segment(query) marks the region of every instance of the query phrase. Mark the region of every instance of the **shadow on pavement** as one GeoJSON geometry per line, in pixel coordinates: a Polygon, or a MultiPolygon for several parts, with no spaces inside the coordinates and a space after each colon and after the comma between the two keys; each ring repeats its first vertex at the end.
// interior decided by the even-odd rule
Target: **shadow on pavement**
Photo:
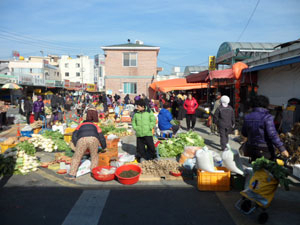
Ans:
{"type": "Polygon", "coordinates": [[[136,153],[136,146],[132,144],[124,143],[122,143],[122,149],[123,151],[129,153],[127,154],[135,155],[136,153]]]}

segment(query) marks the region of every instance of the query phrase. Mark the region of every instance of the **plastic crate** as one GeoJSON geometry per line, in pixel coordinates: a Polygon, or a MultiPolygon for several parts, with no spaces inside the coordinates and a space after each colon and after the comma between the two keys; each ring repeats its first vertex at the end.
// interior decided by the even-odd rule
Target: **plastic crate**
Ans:
{"type": "Polygon", "coordinates": [[[33,133],[36,134],[37,134],[43,129],[39,128],[35,128],[37,129],[33,129],[33,133]]]}
{"type": "Polygon", "coordinates": [[[106,139],[107,148],[109,149],[114,148],[118,148],[118,143],[120,139],[119,138],[115,138],[117,139],[109,140],[106,139]]]}
{"type": "Polygon", "coordinates": [[[32,137],[33,131],[21,131],[21,135],[27,137],[32,137]]]}
{"type": "Polygon", "coordinates": [[[76,130],[76,128],[72,128],[68,127],[69,128],[66,128],[64,132],[65,134],[72,133],[76,130]]]}
{"type": "Polygon", "coordinates": [[[12,144],[8,145],[6,144],[0,143],[1,153],[4,153],[7,149],[12,148],[16,146],[16,144],[12,144]]]}
{"type": "Polygon", "coordinates": [[[202,191],[229,191],[230,189],[230,171],[224,167],[216,167],[216,170],[222,170],[225,172],[210,172],[202,171],[198,169],[197,172],[197,185],[199,190],[202,191]]]}
{"type": "Polygon", "coordinates": [[[65,133],[64,137],[64,141],[68,143],[70,143],[72,139],[72,135],[66,135],[65,133]]]}

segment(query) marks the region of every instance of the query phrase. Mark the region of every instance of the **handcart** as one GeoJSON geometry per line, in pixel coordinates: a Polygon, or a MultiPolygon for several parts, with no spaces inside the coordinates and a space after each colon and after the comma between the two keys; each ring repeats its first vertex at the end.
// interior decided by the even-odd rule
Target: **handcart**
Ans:
{"type": "MultiPolygon", "coordinates": [[[[279,182],[268,170],[264,169],[259,170],[255,171],[250,180],[248,187],[244,190],[240,192],[242,198],[237,201],[235,205],[236,208],[246,215],[248,215],[255,212],[256,210],[259,211],[258,218],[258,223],[263,224],[267,222],[269,217],[268,213],[266,211],[270,205],[273,199],[278,186],[279,182]]],[[[279,160],[284,164],[279,164],[277,159],[276,161],[278,165],[286,165],[288,159],[281,160],[279,157],[279,160]]]]}

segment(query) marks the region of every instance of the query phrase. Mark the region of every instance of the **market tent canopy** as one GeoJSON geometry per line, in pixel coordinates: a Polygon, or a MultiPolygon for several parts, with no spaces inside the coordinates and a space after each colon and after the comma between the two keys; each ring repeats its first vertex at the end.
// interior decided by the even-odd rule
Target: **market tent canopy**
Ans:
{"type": "Polygon", "coordinates": [[[209,73],[209,71],[207,70],[203,71],[202,71],[198,73],[191,74],[186,77],[187,83],[199,83],[208,81],[206,79],[209,73]]]}
{"type": "Polygon", "coordinates": [[[212,71],[210,72],[208,77],[205,79],[211,79],[209,80],[218,79],[233,79],[234,77],[233,70],[231,69],[226,69],[224,70],[218,70],[212,71]]]}
{"type": "Polygon", "coordinates": [[[172,79],[160,81],[155,82],[150,85],[150,89],[151,88],[155,91],[167,92],[175,90],[189,90],[196,89],[207,88],[207,84],[205,83],[187,83],[187,80],[184,78],[180,78],[176,79],[172,79]]]}
{"type": "Polygon", "coordinates": [[[165,93],[170,91],[181,90],[189,90],[198,89],[207,88],[208,86],[208,84],[206,83],[202,83],[196,84],[198,83],[193,83],[193,85],[179,86],[174,86],[170,87],[172,86],[161,87],[160,90],[161,92],[165,92],[165,93]]]}

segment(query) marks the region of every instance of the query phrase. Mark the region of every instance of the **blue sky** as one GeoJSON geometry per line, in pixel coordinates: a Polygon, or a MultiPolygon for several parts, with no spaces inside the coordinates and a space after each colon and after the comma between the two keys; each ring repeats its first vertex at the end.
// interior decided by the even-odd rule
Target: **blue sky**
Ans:
{"type": "MultiPolygon", "coordinates": [[[[11,57],[11,51],[18,50],[23,56],[36,55],[41,55],[41,49],[45,54],[65,54],[74,55],[82,53],[92,56],[98,53],[102,54],[101,46],[125,43],[129,37],[132,41],[141,40],[146,44],[161,47],[158,59],[158,65],[164,68],[163,74],[170,72],[172,65],[182,66],[181,71],[187,65],[207,65],[208,55],[216,55],[220,44],[225,41],[236,41],[244,28],[258,0],[183,0],[149,0],[141,1],[133,0],[129,1],[119,0],[14,0],[7,1],[0,0],[0,59],[11,57]]],[[[300,0],[261,0],[249,24],[240,41],[245,42],[284,42],[300,38],[300,0]]]]}

